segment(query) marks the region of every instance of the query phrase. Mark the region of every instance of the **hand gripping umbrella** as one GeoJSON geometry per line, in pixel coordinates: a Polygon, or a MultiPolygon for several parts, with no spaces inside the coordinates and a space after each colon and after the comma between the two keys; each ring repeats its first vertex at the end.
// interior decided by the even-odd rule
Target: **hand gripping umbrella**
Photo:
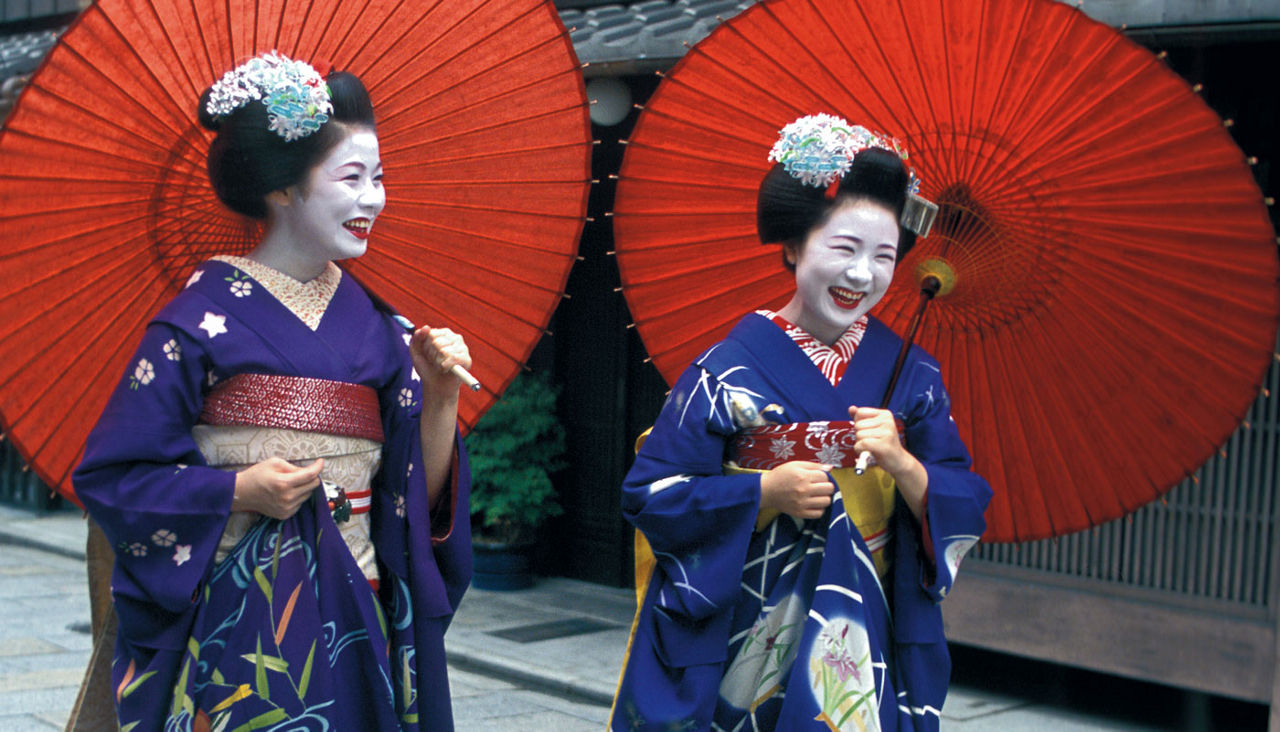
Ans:
{"type": "Polygon", "coordinates": [[[485,394],[462,402],[459,419],[469,427],[509,382],[536,343],[561,296],[583,223],[590,178],[590,130],[579,63],[553,5],[539,0],[452,0],[432,2],[277,0],[218,2],[100,0],[84,12],[44,60],[0,134],[0,228],[0,418],[7,433],[46,482],[70,497],[70,477],[87,435],[146,322],[184,283],[193,265],[217,253],[245,253],[256,239],[256,227],[221,207],[207,182],[204,161],[211,135],[194,119],[198,93],[237,63],[268,50],[354,72],[367,84],[378,114],[382,157],[388,174],[388,204],[365,256],[349,265],[354,275],[416,323],[446,325],[466,335],[485,394]]]}
{"type": "Polygon", "coordinates": [[[988,515],[987,541],[1018,541],[1061,535],[1121,516],[1162,494],[1208,458],[1242,419],[1270,362],[1280,313],[1276,243],[1261,193],[1219,118],[1158,58],[1075,9],[1050,0],[764,0],[730,20],[689,51],[659,86],[639,119],[620,173],[614,227],[623,291],[653,362],[669,381],[750,308],[782,306],[794,287],[775,250],[756,243],[754,197],[778,129],[802,115],[827,112],[901,139],[924,183],[920,194],[941,206],[933,231],[898,266],[898,276],[876,315],[902,333],[920,297],[920,271],[937,274],[943,286],[916,339],[942,362],[953,398],[953,414],[981,472],[997,490],[988,515]]]}

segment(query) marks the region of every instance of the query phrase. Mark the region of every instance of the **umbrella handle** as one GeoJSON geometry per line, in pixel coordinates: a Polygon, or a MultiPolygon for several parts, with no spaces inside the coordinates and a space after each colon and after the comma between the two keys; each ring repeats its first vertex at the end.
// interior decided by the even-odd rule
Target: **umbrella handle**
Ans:
{"type": "Polygon", "coordinates": [[[482,388],[480,382],[458,363],[451,367],[450,372],[452,374],[470,388],[471,391],[478,391],[482,388]]]}
{"type": "MultiPolygon", "coordinates": [[[[929,304],[938,293],[942,286],[941,280],[933,274],[928,274],[921,280],[920,301],[909,325],[908,330],[898,354],[887,386],[879,409],[887,409],[906,359],[926,310],[929,304]]],[[[862,476],[870,461],[870,452],[860,452],[855,468],[855,473],[862,476]]]]}

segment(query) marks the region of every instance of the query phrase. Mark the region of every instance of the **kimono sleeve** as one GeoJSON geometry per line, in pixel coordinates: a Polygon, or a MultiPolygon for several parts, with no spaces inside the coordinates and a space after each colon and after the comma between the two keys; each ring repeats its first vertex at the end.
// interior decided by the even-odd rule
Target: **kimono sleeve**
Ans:
{"type": "Polygon", "coordinates": [[[928,475],[928,489],[923,519],[918,526],[911,522],[905,528],[917,533],[918,580],[922,589],[935,602],[941,601],[953,586],[962,557],[979,539],[985,529],[984,513],[992,493],[987,481],[971,470],[971,458],[959,434],[950,412],[951,401],[943,383],[939,367],[931,358],[923,357],[912,362],[906,391],[910,399],[906,419],[906,447],[924,466],[928,475]]]}
{"type": "Polygon", "coordinates": [[[415,590],[415,611],[425,617],[451,617],[471,579],[471,545],[468,506],[470,479],[465,450],[460,435],[455,429],[449,474],[436,506],[428,506],[421,437],[422,388],[408,351],[409,331],[391,316],[383,318],[386,359],[394,368],[380,392],[385,438],[383,462],[375,479],[375,507],[372,518],[379,559],[395,574],[412,579],[415,590]]]}
{"type": "Polygon", "coordinates": [[[122,633],[135,643],[156,648],[182,648],[187,628],[177,620],[194,607],[198,589],[210,568],[232,506],[235,474],[208,467],[191,434],[203,403],[202,389],[210,363],[200,342],[181,330],[163,323],[150,324],[125,374],[88,439],[84,459],[72,477],[77,495],[109,538],[115,552],[113,589],[122,633]]]}
{"type": "Polygon", "coordinates": [[[653,550],[660,572],[654,576],[665,583],[659,593],[659,605],[665,610],[696,620],[728,608],[740,592],[739,580],[760,502],[760,475],[721,475],[726,442],[736,427],[724,406],[724,385],[709,372],[696,365],[689,368],[678,381],[622,485],[623,514],[645,536],[653,550]]]}

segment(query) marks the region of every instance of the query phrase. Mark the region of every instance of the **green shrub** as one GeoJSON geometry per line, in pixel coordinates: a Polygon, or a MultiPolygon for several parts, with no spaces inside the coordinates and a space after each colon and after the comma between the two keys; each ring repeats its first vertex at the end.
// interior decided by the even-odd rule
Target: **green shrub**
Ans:
{"type": "Polygon", "coordinates": [[[547,519],[562,514],[550,475],[564,467],[564,433],[556,415],[555,407],[558,390],[544,374],[525,372],[518,375],[502,396],[479,421],[465,439],[472,474],[471,512],[475,536],[481,541],[512,544],[533,540],[540,525],[547,519]]]}

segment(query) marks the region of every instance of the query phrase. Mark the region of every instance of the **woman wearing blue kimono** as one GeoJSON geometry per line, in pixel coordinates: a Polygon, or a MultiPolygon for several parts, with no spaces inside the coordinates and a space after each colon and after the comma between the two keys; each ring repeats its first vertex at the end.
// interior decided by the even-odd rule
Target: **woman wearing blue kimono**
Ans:
{"type": "Polygon", "coordinates": [[[289,729],[453,729],[442,636],[470,578],[467,466],[456,428],[459,382],[450,369],[471,365],[466,344],[448,329],[412,328],[333,263],[361,255],[386,198],[372,105],[360,79],[341,71],[323,76],[310,66],[272,52],[252,59],[223,76],[199,101],[200,122],[217,133],[207,160],[212,186],[228,208],[265,222],[263,238],[247,256],[221,256],[197,266],[185,288],[155,317],[95,429],[74,479],[77,493],[114,548],[113,598],[119,626],[110,684],[122,730],[255,729],[283,724],[289,729]]]}
{"type": "Polygon", "coordinates": [[[781,244],[784,264],[795,273],[796,295],[780,310],[749,313],[726,338],[706,351],[679,378],[623,485],[623,511],[637,529],[637,582],[641,601],[611,720],[613,730],[937,730],[950,670],[939,604],[953,584],[961,557],[982,535],[990,487],[970,469],[970,458],[955,429],[937,362],[919,348],[911,349],[887,410],[879,409],[902,340],[868,313],[887,290],[897,262],[917,236],[901,224],[916,184],[897,142],[828,115],[814,115],[784,127],[758,195],[758,233],[763,244],[781,244]],[[875,465],[860,475],[854,464],[865,452],[875,465]]]}

